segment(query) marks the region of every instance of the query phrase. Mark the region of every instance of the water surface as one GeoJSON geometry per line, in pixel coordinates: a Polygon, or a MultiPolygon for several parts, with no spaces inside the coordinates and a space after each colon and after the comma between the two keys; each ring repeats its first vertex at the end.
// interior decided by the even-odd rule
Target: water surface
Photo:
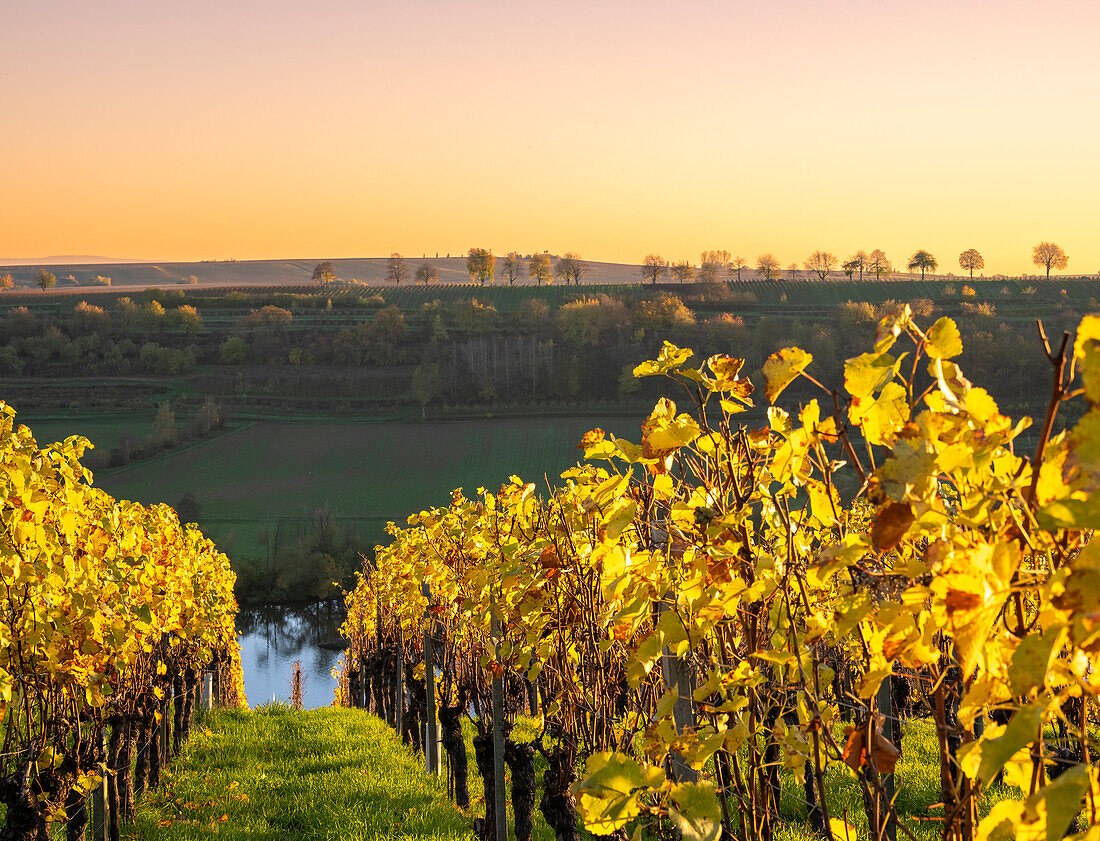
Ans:
{"type": "Polygon", "coordinates": [[[342,652],[322,648],[320,644],[340,639],[338,630],[344,619],[342,605],[334,602],[325,602],[298,608],[267,607],[241,610],[237,620],[238,639],[240,643],[246,696],[251,707],[275,700],[286,702],[290,700],[294,663],[301,660],[303,675],[303,705],[306,709],[328,706],[333,702],[336,683],[331,671],[338,669],[342,652]]]}

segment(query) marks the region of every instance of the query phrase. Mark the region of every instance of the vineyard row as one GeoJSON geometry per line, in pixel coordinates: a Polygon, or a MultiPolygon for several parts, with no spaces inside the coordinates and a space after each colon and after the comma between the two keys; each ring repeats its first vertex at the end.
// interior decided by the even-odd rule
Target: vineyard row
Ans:
{"type": "Polygon", "coordinates": [[[686,839],[769,841],[778,829],[781,777],[791,774],[803,785],[810,827],[824,838],[854,837],[856,829],[831,801],[825,776],[846,775],[862,792],[866,832],[874,839],[916,835],[932,819],[947,839],[1097,837],[1100,778],[1095,739],[1100,641],[1100,542],[1090,542],[1100,507],[1100,318],[1090,317],[1046,350],[1051,366],[1051,397],[1034,452],[1024,454],[1017,440],[1031,421],[1013,421],[951,361],[963,351],[958,329],[948,317],[922,328],[905,305],[881,321],[873,347],[845,363],[844,388],[794,408],[777,405],[786,387],[799,378],[818,388],[809,353],[790,347],[771,355],[762,369],[768,426],[746,429],[736,416],[761,398],[738,358],[721,355],[693,363],[691,351],[666,343],[658,358],[637,366],[635,376],[662,376],[685,393],[688,412],[663,397],[643,424],[637,444],[593,429],[581,443],[586,462],[562,473],[563,484],[545,493],[516,477],[497,492],[454,493],[449,505],[419,511],[397,526],[347,598],[349,641],[338,691],[343,702],[365,705],[398,726],[410,743],[431,750],[437,711],[455,800],[469,804],[460,720],[469,715],[476,725],[475,759],[486,783],[483,838],[501,838],[503,761],[512,768],[516,838],[530,838],[535,752],[548,758],[540,808],[559,840],[575,840],[579,821],[598,836],[674,828],[686,839]],[[939,748],[940,799],[915,816],[897,813],[895,766],[904,749],[902,719],[933,729],[939,748]],[[542,735],[532,744],[508,740],[508,719],[528,709],[542,715],[542,735]],[[1067,401],[1085,401],[1088,409],[1074,429],[1056,433],[1058,413],[1067,401]],[[1000,779],[1016,794],[991,799],[990,789],[1000,779]],[[859,490],[844,499],[837,487],[859,490]]]}
{"type": "Polygon", "coordinates": [[[181,524],[171,507],[116,500],[93,486],[91,473],[78,462],[89,443],[79,436],[40,449],[28,427],[16,423],[14,410],[0,402],[0,589],[0,725],[0,802],[6,807],[1,837],[29,841],[45,837],[51,824],[65,824],[68,838],[84,838],[88,793],[107,782],[110,837],[118,838],[120,819],[133,818],[135,796],[159,783],[161,765],[186,741],[204,672],[211,673],[221,704],[245,705],[241,667],[234,626],[237,609],[228,559],[193,526],[181,524]]]}

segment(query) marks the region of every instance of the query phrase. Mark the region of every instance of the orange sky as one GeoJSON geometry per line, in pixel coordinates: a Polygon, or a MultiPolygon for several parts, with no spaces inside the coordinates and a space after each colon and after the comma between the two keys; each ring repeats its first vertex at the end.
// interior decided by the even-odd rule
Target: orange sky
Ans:
{"type": "Polygon", "coordinates": [[[45,0],[7,5],[0,19],[0,257],[89,254],[156,259],[324,257],[461,252],[476,244],[503,251],[573,250],[590,259],[638,262],[648,253],[696,260],[701,249],[723,248],[748,258],[770,250],[786,265],[821,247],[844,257],[858,248],[883,248],[897,265],[926,247],[951,271],[962,249],[979,248],[990,272],[1027,272],[1032,244],[1047,238],[1066,248],[1072,273],[1100,271],[1100,107],[1100,4],[1092,2],[766,0],[705,2],[566,0],[331,0],[312,4],[266,0],[45,0]]]}

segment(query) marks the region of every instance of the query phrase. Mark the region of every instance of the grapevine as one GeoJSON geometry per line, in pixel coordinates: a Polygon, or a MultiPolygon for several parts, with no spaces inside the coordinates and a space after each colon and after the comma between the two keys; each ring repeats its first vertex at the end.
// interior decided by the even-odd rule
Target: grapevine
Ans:
{"type": "MultiPolygon", "coordinates": [[[[963,351],[958,329],[948,317],[922,329],[905,305],[880,322],[873,347],[845,364],[843,393],[828,391],[814,379],[811,354],[789,347],[770,356],[763,368],[767,426],[749,429],[736,417],[761,399],[736,357],[718,355],[694,364],[691,350],[668,344],[634,375],[665,377],[686,395],[685,410],[663,397],[643,424],[638,444],[594,429],[581,442],[586,462],[562,473],[563,484],[544,493],[515,476],[497,492],[454,493],[449,505],[412,514],[376,552],[347,598],[349,647],[339,691],[346,702],[362,699],[394,721],[423,705],[422,639],[428,633],[443,654],[437,692],[452,769],[465,762],[447,742],[448,722],[472,708],[481,735],[487,734],[490,680],[503,677],[511,715],[529,707],[542,713],[543,734],[533,747],[550,758],[541,809],[560,840],[576,838],[576,818],[597,835],[671,822],[686,839],[768,841],[778,827],[780,774],[791,774],[803,784],[812,828],[828,839],[855,831],[830,807],[825,775],[849,773],[860,787],[872,838],[913,831],[889,794],[904,746],[898,717],[926,716],[940,743],[941,822],[944,839],[1058,838],[1069,831],[1097,836],[1100,779],[1094,740],[1100,642],[1100,545],[1089,540],[1100,514],[1100,317],[1086,317],[1056,351],[1047,344],[1053,394],[1031,453],[1022,444],[1030,419],[1012,420],[951,361],[963,351]],[[822,390],[817,398],[788,409],[777,404],[788,386],[799,378],[822,390]],[[1054,433],[1059,408],[1082,399],[1089,409],[1071,430],[1054,433]],[[979,803],[997,778],[1019,790],[981,813],[979,803]]],[[[404,725],[410,743],[424,738],[404,725]]]]}
{"type": "Polygon", "coordinates": [[[0,488],[3,504],[0,520],[0,720],[0,800],[6,807],[4,838],[35,838],[49,822],[66,821],[78,834],[86,819],[84,797],[106,774],[113,797],[131,815],[134,797],[159,771],[160,752],[152,748],[159,721],[173,715],[177,741],[185,734],[202,668],[222,664],[221,701],[243,707],[245,700],[234,622],[237,609],[228,559],[193,526],[183,525],[170,507],[117,500],[92,485],[92,475],[79,461],[89,443],[78,436],[40,449],[28,427],[15,423],[15,410],[0,402],[0,488]],[[137,751],[137,780],[131,773],[132,750],[137,751]],[[98,734],[111,729],[106,752],[98,734]]]}

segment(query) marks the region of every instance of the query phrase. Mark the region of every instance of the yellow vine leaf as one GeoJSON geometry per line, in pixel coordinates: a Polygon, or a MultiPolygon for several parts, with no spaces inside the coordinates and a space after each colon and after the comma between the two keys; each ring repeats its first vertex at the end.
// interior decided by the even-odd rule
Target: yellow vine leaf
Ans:
{"type": "Polygon", "coordinates": [[[1080,802],[1089,785],[1089,767],[1077,766],[1066,771],[1055,781],[1044,787],[1025,800],[1005,800],[995,805],[981,822],[974,835],[975,841],[1057,841],[1063,837],[1080,808],[1080,802]]]}
{"type": "Polygon", "coordinates": [[[878,445],[888,445],[894,442],[897,433],[904,425],[908,418],[908,408],[905,389],[897,382],[887,382],[876,400],[872,401],[867,397],[853,399],[849,412],[849,418],[853,423],[862,427],[867,443],[878,445]]]}
{"type": "Polygon", "coordinates": [[[721,835],[721,810],[718,802],[716,789],[712,783],[707,782],[689,783],[674,784],[671,793],[670,816],[684,838],[690,841],[716,841],[721,835]]]}
{"type": "Polygon", "coordinates": [[[854,398],[864,399],[869,398],[896,374],[901,360],[887,353],[866,353],[848,360],[845,364],[844,373],[845,390],[854,398]]]}
{"type": "Polygon", "coordinates": [[[700,427],[689,414],[676,414],[676,404],[666,398],[661,398],[650,415],[643,424],[643,457],[648,458],[662,458],[694,440],[701,432],[700,427]]]}
{"type": "Polygon", "coordinates": [[[1039,726],[1042,721],[1043,709],[1036,705],[1029,705],[1017,711],[1002,731],[992,725],[983,738],[967,745],[959,751],[960,764],[967,776],[987,785],[1013,756],[1016,752],[1035,741],[1039,735],[1039,726]]]}
{"type": "Polygon", "coordinates": [[[638,793],[661,785],[664,776],[660,769],[644,768],[635,760],[618,753],[598,752],[589,757],[584,777],[573,786],[585,827],[595,834],[603,835],[612,833],[620,829],[641,813],[641,807],[638,802],[638,793]]]}
{"type": "Polygon", "coordinates": [[[1008,671],[1009,681],[1014,695],[1023,697],[1029,695],[1035,689],[1042,689],[1050,669],[1051,662],[1061,647],[1059,643],[1063,640],[1062,625],[1055,628],[1048,628],[1041,636],[1029,635],[1022,640],[1013,655],[1008,671]]]}
{"type": "Polygon", "coordinates": [[[1088,401],[1093,404],[1100,403],[1100,316],[1086,314],[1077,328],[1074,346],[1074,352],[1082,378],[1088,401]]]}
{"type": "Polygon", "coordinates": [[[945,316],[938,319],[928,332],[925,346],[925,350],[929,357],[936,359],[950,359],[962,353],[963,347],[959,331],[955,323],[952,319],[945,316]]]}
{"type": "Polygon", "coordinates": [[[633,373],[634,377],[640,377],[667,374],[673,372],[693,356],[693,352],[689,349],[679,347],[669,342],[665,341],[656,360],[649,360],[640,364],[634,368],[633,373]]]}
{"type": "Polygon", "coordinates": [[[793,380],[797,378],[812,361],[812,355],[798,347],[789,347],[770,355],[763,365],[763,372],[765,379],[765,394],[769,403],[774,403],[778,397],[793,380]]]}

